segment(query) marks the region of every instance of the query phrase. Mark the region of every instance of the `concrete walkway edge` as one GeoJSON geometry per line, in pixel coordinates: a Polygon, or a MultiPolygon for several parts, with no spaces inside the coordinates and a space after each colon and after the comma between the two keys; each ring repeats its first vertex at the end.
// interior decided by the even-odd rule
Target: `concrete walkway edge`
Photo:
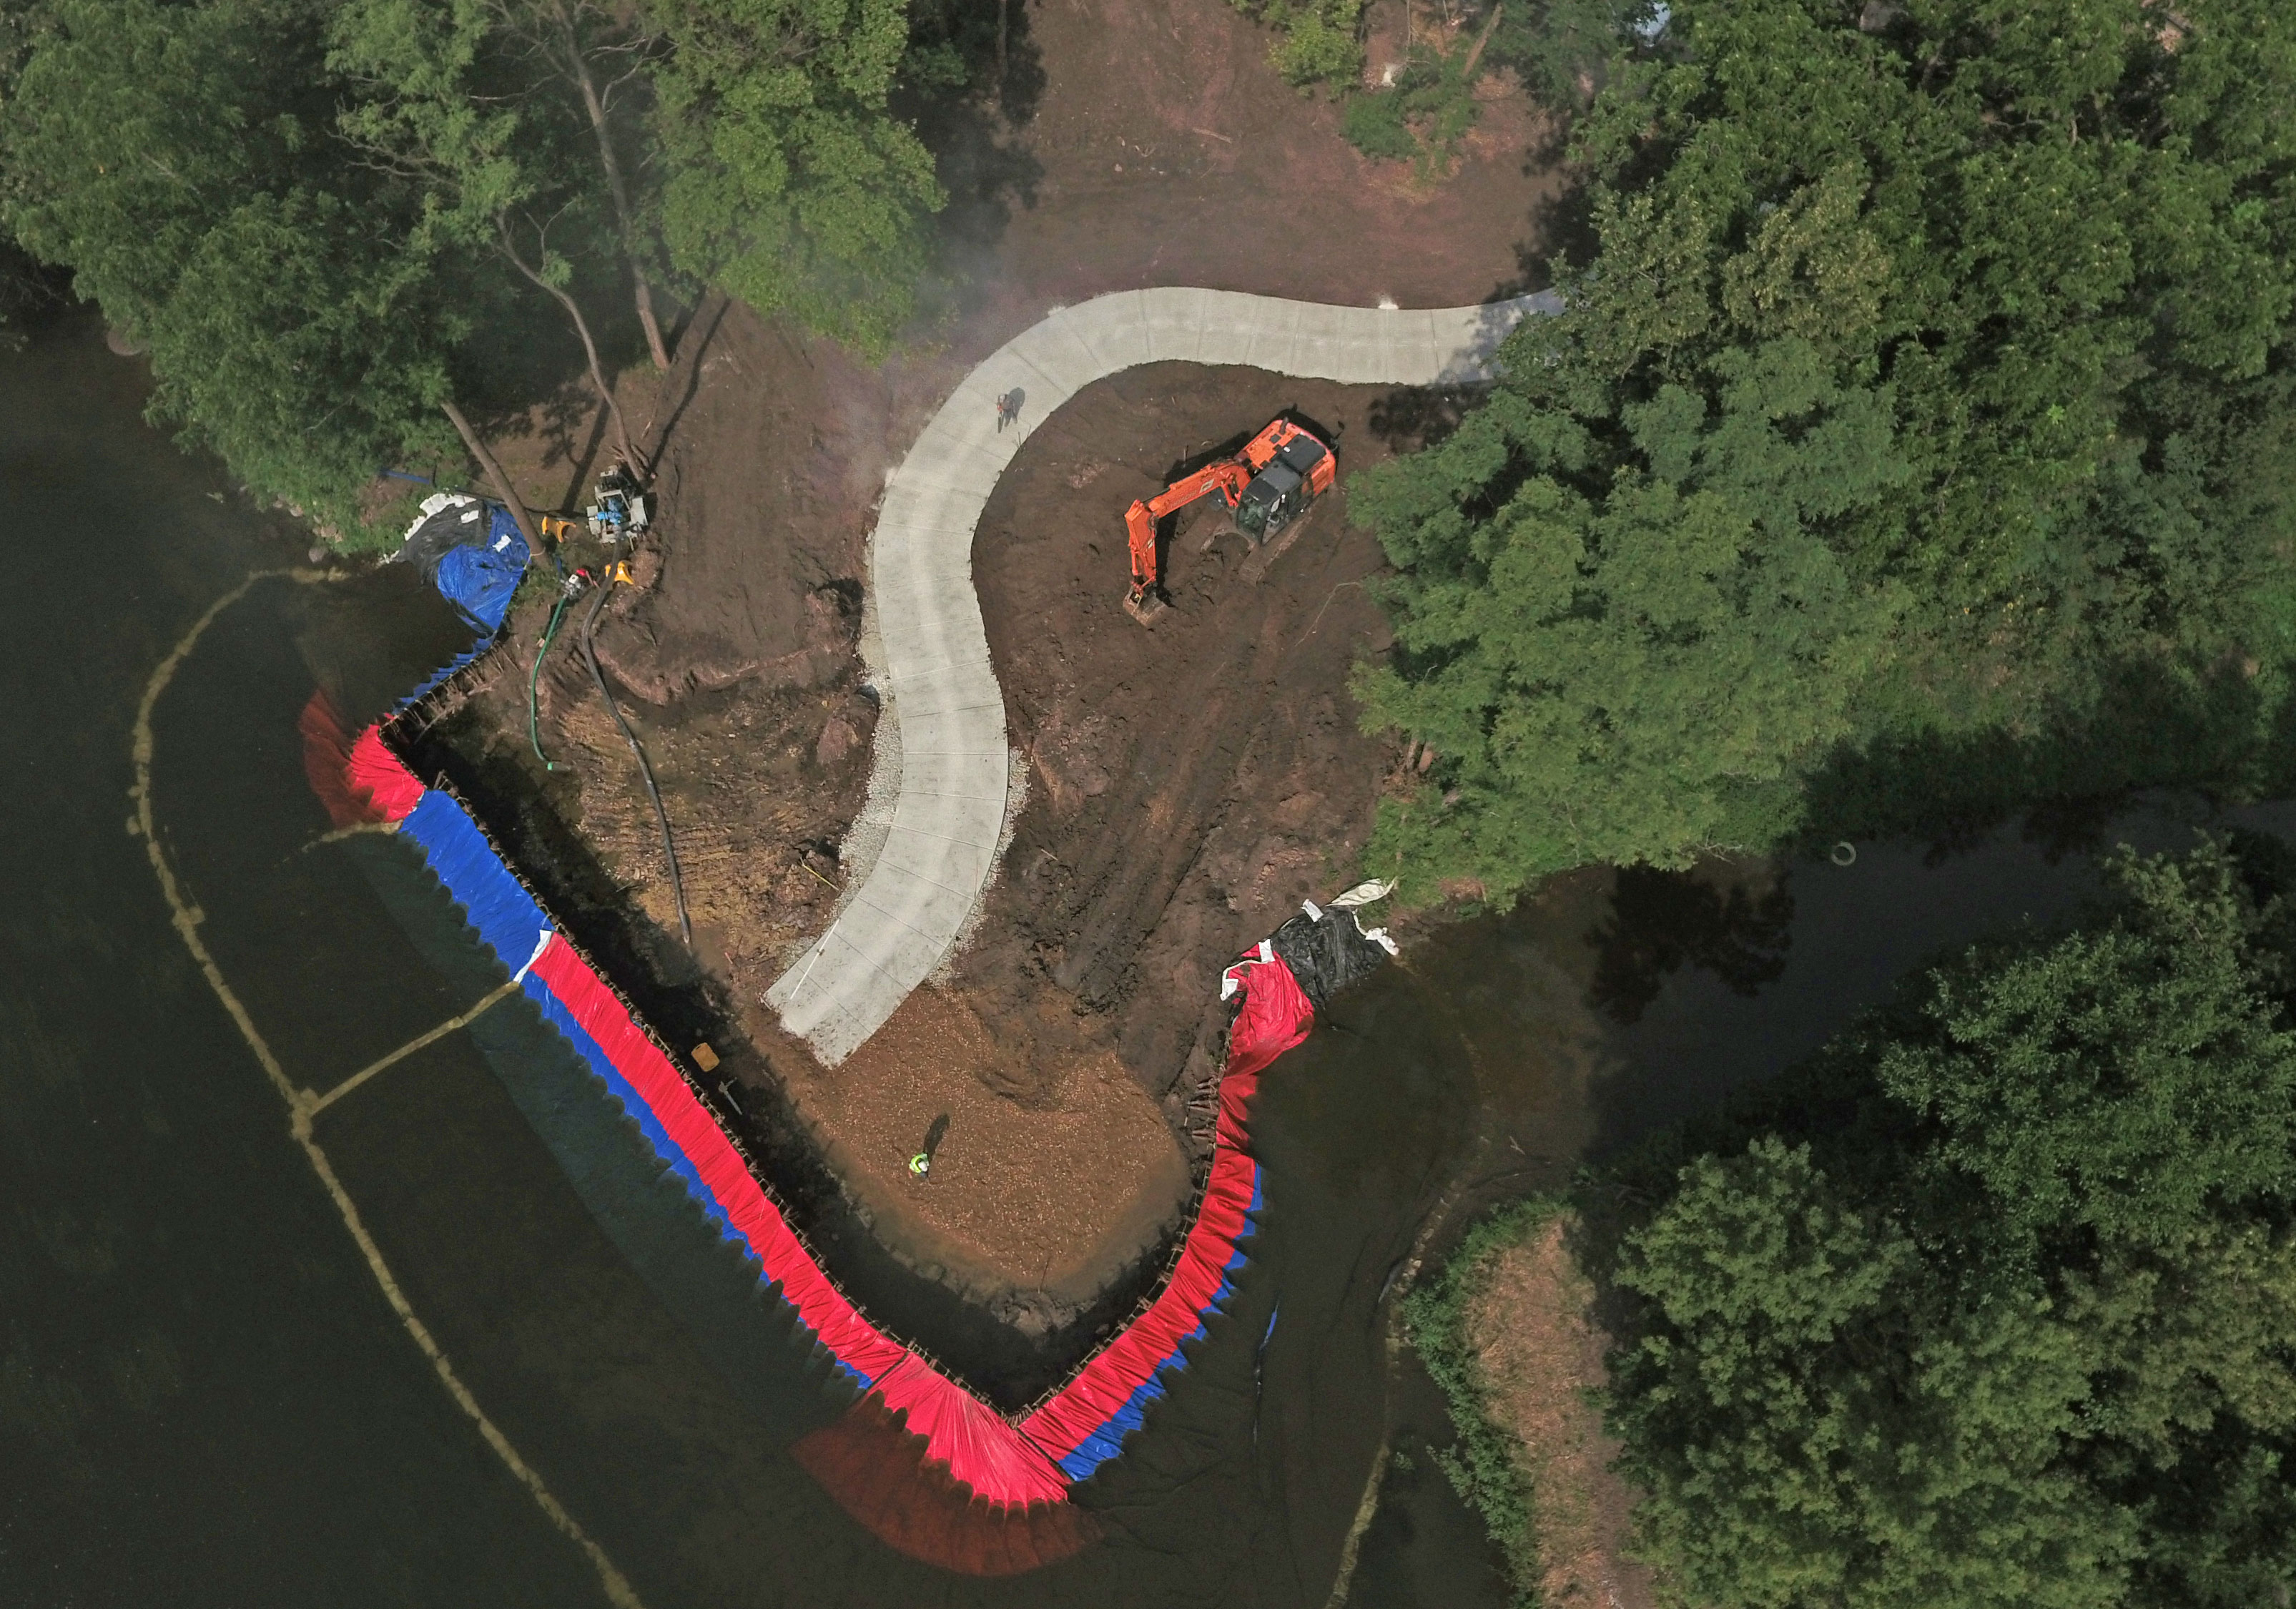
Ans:
{"type": "Polygon", "coordinates": [[[1469,308],[1414,311],[1336,307],[1189,287],[1111,293],[1051,314],[977,365],[931,419],[889,482],[869,546],[870,571],[864,650],[881,702],[868,805],[848,843],[848,889],[831,925],[767,990],[766,1003],[831,1066],[858,1048],[953,952],[980,905],[998,859],[1016,766],[1008,747],[1003,702],[972,576],[972,542],[988,497],[1029,435],[1086,385],[1133,366],[1163,360],[1243,365],[1302,378],[1413,386],[1484,382],[1498,344],[1524,316],[1560,310],[1553,291],[1469,308]],[[998,431],[996,400],[1017,390],[1025,394],[1018,421],[998,431]]]}

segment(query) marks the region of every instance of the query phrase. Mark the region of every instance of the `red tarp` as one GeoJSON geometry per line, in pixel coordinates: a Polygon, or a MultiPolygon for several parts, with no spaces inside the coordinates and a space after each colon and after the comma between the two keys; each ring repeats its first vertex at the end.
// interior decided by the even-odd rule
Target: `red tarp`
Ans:
{"type": "Polygon", "coordinates": [[[1066,1498],[1069,1483],[1046,1456],[985,1403],[911,1354],[875,1384],[887,1407],[906,1413],[906,1429],[927,1439],[929,1457],[946,1463],[952,1476],[980,1493],[1008,1503],[1059,1502],[1066,1498]]]}
{"type": "Polygon", "coordinates": [[[722,1210],[820,1342],[860,1374],[874,1381],[909,1355],[861,1317],[800,1243],[717,1123],[668,1059],[631,1018],[628,1010],[560,934],[554,934],[531,968],[637,1091],[675,1145],[685,1153],[722,1210]]]}
{"type": "MultiPolygon", "coordinates": [[[[1232,1027],[1225,1077],[1255,1075],[1279,1056],[1304,1040],[1313,1026],[1314,1008],[1288,968],[1265,942],[1224,973],[1224,979],[1241,987],[1245,997],[1232,1027]]],[[[1228,1115],[1229,1104],[1223,1095],[1223,1119],[1228,1115]]],[[[1241,1104],[1234,1109],[1240,1121],[1241,1104]]],[[[1234,1143],[1242,1141],[1240,1129],[1234,1143]]]]}
{"type": "Polygon", "coordinates": [[[1114,1416],[1194,1330],[1219,1290],[1254,1196],[1258,1165],[1242,1149],[1247,1138],[1244,1113],[1262,1068],[1305,1038],[1313,1022],[1313,1008],[1285,965],[1264,949],[1229,970],[1245,996],[1231,1030],[1227,1066],[1221,1087],[1215,1153],[1201,1211],[1170,1281],[1149,1309],[1086,1364],[1075,1378],[1021,1423],[1022,1431],[1055,1459],[1066,1457],[1114,1416]]]}
{"type": "MultiPolygon", "coordinates": [[[[1225,974],[1244,997],[1231,1030],[1212,1163],[1203,1200],[1170,1279],[1149,1309],[1093,1358],[1070,1383],[1016,1427],[980,1400],[876,1329],[842,1294],[792,1232],[709,1111],[611,989],[559,934],[554,932],[531,969],[633,1088],[809,1329],[925,1442],[924,1456],[984,1499],[1017,1507],[1064,1501],[1069,1482],[1055,1463],[1107,1424],[1195,1330],[1219,1295],[1255,1197],[1259,1170],[1246,1152],[1245,1110],[1262,1069],[1308,1035],[1313,1008],[1287,968],[1265,943],[1225,974]]],[[[370,726],[350,747],[341,772],[349,797],[370,819],[403,820],[426,792],[370,726]]],[[[332,711],[316,698],[304,720],[307,750],[320,741],[332,711]]],[[[335,809],[336,791],[319,790],[335,809]]]]}
{"type": "Polygon", "coordinates": [[[368,818],[393,822],[403,819],[419,802],[425,790],[381,740],[378,727],[372,726],[364,730],[350,750],[347,766],[347,779],[352,798],[367,801],[372,810],[368,818]]]}

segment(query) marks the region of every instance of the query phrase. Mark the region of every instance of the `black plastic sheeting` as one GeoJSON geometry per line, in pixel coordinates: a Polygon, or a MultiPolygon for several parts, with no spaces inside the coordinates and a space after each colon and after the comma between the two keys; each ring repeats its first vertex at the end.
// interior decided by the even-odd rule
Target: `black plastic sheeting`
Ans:
{"type": "Polygon", "coordinates": [[[1311,915],[1307,909],[1283,923],[1268,940],[1321,1015],[1330,998],[1377,972],[1390,958],[1390,952],[1376,940],[1364,935],[1353,909],[1332,908],[1311,915]]]}
{"type": "Polygon", "coordinates": [[[491,538],[488,507],[475,498],[466,498],[461,501],[447,502],[412,525],[394,561],[419,567],[426,577],[435,576],[438,564],[448,551],[458,546],[483,544],[491,538]]]}
{"type": "MultiPolygon", "coordinates": [[[[425,502],[426,513],[410,529],[393,562],[417,566],[473,628],[489,636],[499,629],[528,565],[529,554],[522,535],[506,508],[460,494],[442,494],[425,502]]],[[[430,689],[428,684],[400,702],[400,709],[430,689]]]]}

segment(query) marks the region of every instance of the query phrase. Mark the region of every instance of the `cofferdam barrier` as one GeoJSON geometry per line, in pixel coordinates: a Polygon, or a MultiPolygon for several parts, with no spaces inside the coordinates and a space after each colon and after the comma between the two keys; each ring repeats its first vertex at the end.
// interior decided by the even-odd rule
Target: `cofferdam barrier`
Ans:
{"type": "Polygon", "coordinates": [[[1248,1108],[1263,1069],[1310,1031],[1317,1006],[1308,989],[1357,975],[1384,954],[1345,911],[1309,912],[1225,969],[1221,993],[1233,1013],[1211,1163],[1201,1201],[1171,1271],[1148,1307],[1054,1391],[1026,1413],[1010,1418],[879,1327],[841,1293],[677,1063],[548,914],[463,805],[447,788],[424,786],[388,744],[380,726],[362,731],[344,759],[344,791],[356,807],[416,846],[495,957],[599,1078],[723,1236],[741,1245],[856,1390],[878,1400],[926,1443],[924,1456],[974,1497],[1007,1509],[1066,1502],[1070,1489],[1118,1454],[1234,1289],[1263,1201],[1259,1167],[1249,1151],[1248,1108]]]}
{"type": "MultiPolygon", "coordinates": [[[[1210,1171],[1175,1261],[1148,1304],[1054,1391],[1021,1415],[1007,1416],[870,1319],[840,1290],[683,1068],[561,929],[451,791],[422,785],[373,726],[347,748],[317,697],[303,723],[308,768],[332,814],[382,821],[415,846],[512,978],[595,1073],[723,1237],[739,1244],[861,1397],[844,1440],[797,1453],[848,1511],[891,1545],[954,1569],[1007,1574],[1074,1551],[1091,1533],[1080,1520],[975,1545],[955,1540],[956,1526],[900,1513],[882,1477],[889,1430],[922,1439],[926,1469],[943,1471],[965,1506],[1032,1515],[1066,1507],[1071,1489],[1118,1456],[1232,1294],[1264,1203],[1262,1173],[1250,1148],[1248,1109],[1264,1068],[1308,1036],[1325,997],[1393,953],[1382,933],[1364,932],[1351,910],[1308,908],[1223,971],[1220,997],[1231,1014],[1210,1171]]],[[[984,502],[1031,429],[1083,385],[1139,364],[1166,360],[1226,362],[1358,383],[1463,384],[1489,380],[1498,346],[1523,317],[1560,310],[1553,293],[1429,313],[1336,308],[1192,289],[1121,292],[1055,312],[977,366],[930,423],[893,477],[871,538],[871,590],[883,705],[872,795],[891,798],[882,841],[827,929],[767,995],[787,1025],[832,1065],[871,1034],[951,950],[989,882],[1008,798],[1003,706],[971,580],[971,543],[984,502]],[[1012,422],[1005,399],[1026,395],[1026,413],[1012,422]]],[[[401,555],[430,562],[434,546],[469,571],[431,565],[432,579],[486,637],[394,706],[394,718],[488,645],[515,582],[488,558],[508,548],[489,525],[473,543],[460,535],[480,517],[473,499],[438,498],[401,555]]]]}

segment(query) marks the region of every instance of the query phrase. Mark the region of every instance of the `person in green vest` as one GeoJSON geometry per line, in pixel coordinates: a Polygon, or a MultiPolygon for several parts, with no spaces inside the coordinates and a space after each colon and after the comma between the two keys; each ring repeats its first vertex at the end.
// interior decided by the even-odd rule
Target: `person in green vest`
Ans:
{"type": "Polygon", "coordinates": [[[913,1177],[922,1179],[929,1176],[933,1156],[947,1132],[950,1121],[947,1113],[937,1115],[930,1126],[922,1149],[909,1159],[906,1168],[913,1177]]]}

